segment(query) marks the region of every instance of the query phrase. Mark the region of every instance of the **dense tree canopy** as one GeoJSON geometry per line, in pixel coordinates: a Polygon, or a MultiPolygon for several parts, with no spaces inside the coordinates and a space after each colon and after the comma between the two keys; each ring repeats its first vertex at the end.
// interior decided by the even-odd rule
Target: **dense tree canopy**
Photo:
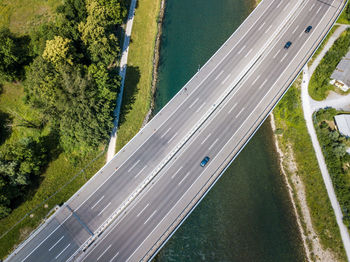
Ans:
{"type": "MultiPolygon", "coordinates": [[[[126,15],[125,0],[65,0],[63,5],[58,7],[56,18],[33,29],[29,34],[30,44],[23,45],[23,39],[16,38],[8,29],[0,29],[0,79],[12,81],[19,78],[19,70],[23,70],[26,64],[24,83],[27,103],[41,112],[38,123],[54,133],[56,138],[54,147],[81,155],[94,149],[107,141],[113,124],[113,111],[119,86],[119,81],[117,60],[120,52],[119,42],[117,38],[117,29],[126,15]]],[[[6,216],[25,193],[46,166],[50,158],[46,137],[41,135],[37,138],[27,137],[8,145],[5,150],[0,151],[0,218],[6,216]]]]}

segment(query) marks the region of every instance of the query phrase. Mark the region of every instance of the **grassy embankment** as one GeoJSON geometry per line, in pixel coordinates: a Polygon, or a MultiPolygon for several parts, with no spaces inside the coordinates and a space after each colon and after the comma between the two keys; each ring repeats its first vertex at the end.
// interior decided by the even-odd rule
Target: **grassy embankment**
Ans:
{"type": "Polygon", "coordinates": [[[125,85],[118,136],[116,147],[117,152],[138,132],[141,127],[145,117],[150,108],[152,96],[151,91],[151,87],[154,49],[157,32],[157,23],[161,0],[140,0],[138,4],[134,21],[128,58],[128,68],[127,68],[125,85]]]}
{"type": "MultiPolygon", "coordinates": [[[[314,151],[311,140],[308,134],[306,124],[303,117],[300,88],[301,78],[299,77],[278,105],[274,111],[276,126],[276,131],[280,147],[283,152],[288,152],[290,147],[292,149],[297,168],[297,174],[301,179],[304,185],[306,193],[306,200],[310,211],[312,223],[317,235],[319,236],[320,242],[324,249],[332,251],[339,260],[346,261],[346,257],[339,231],[331,205],[327,194],[314,151]]],[[[295,188],[292,190],[299,214],[301,214],[301,206],[296,197],[295,188]]],[[[307,230],[304,222],[301,222],[305,233],[307,230]]],[[[287,173],[288,179],[291,180],[291,174],[287,173]]],[[[293,183],[289,183],[293,187],[293,183]]]]}
{"type": "Polygon", "coordinates": [[[329,39],[337,28],[340,26],[336,25],[330,30],[330,31],[328,35],[326,36],[324,40],[320,45],[319,47],[314,54],[310,60],[309,59],[308,66],[311,66],[315,59],[320,53],[328,41],[329,39]]]}
{"type": "Polygon", "coordinates": [[[335,192],[343,214],[343,223],[350,229],[350,155],[346,152],[346,148],[350,146],[350,139],[344,136],[337,130],[334,118],[336,115],[345,113],[349,114],[349,112],[338,111],[333,108],[329,108],[325,109],[322,109],[315,113],[313,118],[317,135],[320,142],[327,167],[333,183],[335,192]]]}
{"type": "Polygon", "coordinates": [[[329,83],[331,74],[332,74],[338,64],[346,53],[348,52],[350,44],[350,30],[348,29],[343,32],[323,58],[314,73],[310,80],[309,89],[309,93],[312,98],[319,101],[324,100],[328,95],[330,91],[334,91],[344,95],[344,92],[329,83]]]}

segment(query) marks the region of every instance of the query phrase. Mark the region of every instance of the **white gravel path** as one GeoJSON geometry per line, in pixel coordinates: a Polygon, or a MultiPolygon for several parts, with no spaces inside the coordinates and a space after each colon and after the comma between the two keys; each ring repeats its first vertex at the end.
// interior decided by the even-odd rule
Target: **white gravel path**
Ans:
{"type": "MultiPolygon", "coordinates": [[[[325,161],[316,133],[313,123],[312,116],[313,112],[318,109],[331,106],[338,109],[347,109],[350,105],[350,95],[346,96],[341,96],[333,94],[323,101],[319,102],[311,99],[308,93],[308,88],[310,77],[308,66],[306,65],[303,71],[303,79],[301,87],[301,94],[304,116],[309,134],[311,138],[321,172],[331,204],[336,216],[336,220],[340,230],[341,236],[348,259],[350,262],[350,237],[347,229],[342,220],[343,217],[339,203],[337,200],[333,186],[325,161]]],[[[310,71],[313,73],[321,59],[332,45],[336,39],[347,26],[340,26],[335,32],[326,45],[318,57],[315,59],[310,71]]]]}
{"type": "Polygon", "coordinates": [[[125,78],[127,66],[127,62],[129,47],[132,28],[134,19],[135,11],[136,4],[137,0],[132,0],[130,6],[125,32],[124,40],[122,50],[122,54],[120,64],[120,69],[119,74],[121,78],[120,92],[118,94],[116,107],[114,111],[114,116],[115,118],[113,122],[114,126],[112,130],[111,135],[110,141],[108,146],[107,157],[107,163],[111,160],[115,154],[115,150],[117,137],[117,130],[119,122],[120,111],[121,107],[123,94],[125,78]]]}

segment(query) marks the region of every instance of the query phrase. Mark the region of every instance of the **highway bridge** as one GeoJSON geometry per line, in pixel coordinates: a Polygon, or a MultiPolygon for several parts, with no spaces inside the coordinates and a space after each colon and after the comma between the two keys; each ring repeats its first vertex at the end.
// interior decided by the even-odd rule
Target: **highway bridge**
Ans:
{"type": "Polygon", "coordinates": [[[345,0],[263,0],[244,22],[201,69],[155,117],[108,163],[82,188],[10,255],[7,261],[138,261],[151,259],[204,196],[257,130],[297,76],[332,26],[346,4],[345,0]],[[211,159],[203,168],[200,164],[206,155],[211,159]],[[304,31],[308,26],[313,26],[309,33],[304,31]],[[290,48],[285,48],[286,42],[291,42],[290,48]]]}

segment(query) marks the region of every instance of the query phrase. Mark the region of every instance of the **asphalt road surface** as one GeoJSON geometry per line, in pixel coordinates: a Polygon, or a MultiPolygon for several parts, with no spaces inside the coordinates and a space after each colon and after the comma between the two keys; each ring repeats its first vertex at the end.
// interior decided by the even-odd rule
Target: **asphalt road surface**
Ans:
{"type": "Polygon", "coordinates": [[[52,217],[9,257],[8,261],[65,261],[71,259],[90,261],[133,261],[146,260],[151,258],[216,180],[230,161],[237,155],[287,89],[335,21],[346,2],[339,0],[264,0],[208,62],[186,85],[121,152],[99,172],[52,217]],[[78,249],[92,237],[98,237],[83,254],[78,249]],[[204,168],[199,165],[204,156],[209,156],[210,160],[204,168]],[[287,50],[283,47],[288,40],[293,44],[287,50]],[[314,28],[308,33],[303,32],[310,24],[314,28]],[[98,236],[104,227],[106,230],[98,236]]]}

